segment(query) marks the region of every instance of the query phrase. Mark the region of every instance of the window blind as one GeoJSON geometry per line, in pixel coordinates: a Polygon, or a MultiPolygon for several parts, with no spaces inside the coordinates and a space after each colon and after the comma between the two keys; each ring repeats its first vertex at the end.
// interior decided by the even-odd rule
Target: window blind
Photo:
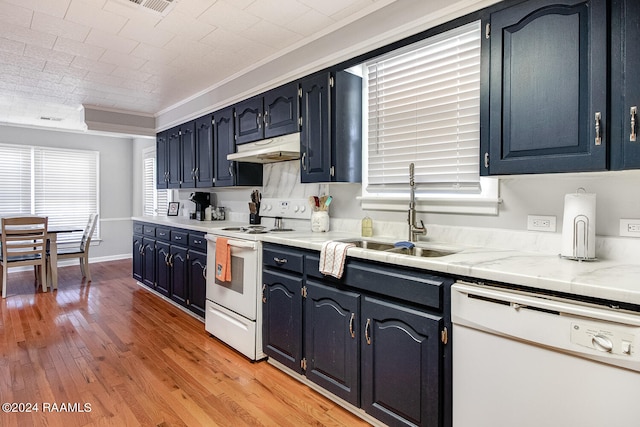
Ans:
{"type": "MultiPolygon", "coordinates": [[[[43,148],[36,147],[34,151],[34,206],[33,210],[35,214],[48,216],[50,226],[75,226],[84,229],[90,214],[98,212],[98,173],[99,155],[96,151],[43,148]]],[[[80,239],[82,232],[76,233],[63,233],[58,236],[58,242],[76,241],[80,239]]]]}
{"type": "MultiPolygon", "coordinates": [[[[90,214],[98,212],[98,177],[99,157],[98,152],[83,150],[69,150],[21,145],[0,144],[0,215],[39,215],[49,217],[49,227],[68,226],[84,229],[90,214]]],[[[58,236],[58,241],[62,243],[80,240],[82,232],[76,233],[63,233],[58,236]]],[[[94,234],[99,236],[99,222],[94,234]]]]}
{"type": "Polygon", "coordinates": [[[144,215],[148,215],[152,216],[159,215],[166,215],[168,206],[168,190],[158,189],[156,187],[156,164],[155,151],[149,151],[145,156],[143,160],[143,209],[144,215]]]}
{"type": "Polygon", "coordinates": [[[415,182],[419,188],[431,190],[479,191],[479,136],[480,72],[480,22],[478,21],[440,34],[366,63],[368,88],[368,191],[379,192],[407,189],[409,163],[415,163],[415,182]]]}
{"type": "Polygon", "coordinates": [[[28,147],[0,144],[0,214],[5,216],[31,213],[32,195],[31,197],[32,175],[31,161],[32,153],[32,149],[28,147]]]}

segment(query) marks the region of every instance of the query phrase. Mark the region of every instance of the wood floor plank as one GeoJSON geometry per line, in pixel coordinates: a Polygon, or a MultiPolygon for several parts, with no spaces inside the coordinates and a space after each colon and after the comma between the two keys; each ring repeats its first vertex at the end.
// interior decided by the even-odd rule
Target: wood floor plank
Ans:
{"type": "Polygon", "coordinates": [[[205,332],[203,323],[138,285],[131,277],[131,260],[91,264],[93,281],[88,283],[82,279],[77,265],[59,269],[58,291],[43,293],[34,287],[33,272],[10,272],[8,283],[8,297],[0,301],[0,401],[6,402],[66,405],[76,409],[87,403],[91,411],[40,411],[36,413],[0,413],[0,427],[38,426],[57,427],[112,426],[325,426],[358,426],[366,424],[349,412],[265,362],[254,363],[205,332]]]}

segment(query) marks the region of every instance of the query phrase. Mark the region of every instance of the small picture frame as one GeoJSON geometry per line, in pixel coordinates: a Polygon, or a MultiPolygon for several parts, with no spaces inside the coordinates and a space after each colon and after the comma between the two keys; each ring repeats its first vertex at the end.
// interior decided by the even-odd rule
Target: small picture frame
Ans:
{"type": "Polygon", "coordinates": [[[169,202],[168,205],[168,209],[167,216],[178,216],[179,212],[179,207],[180,203],[178,202],[169,202]]]}

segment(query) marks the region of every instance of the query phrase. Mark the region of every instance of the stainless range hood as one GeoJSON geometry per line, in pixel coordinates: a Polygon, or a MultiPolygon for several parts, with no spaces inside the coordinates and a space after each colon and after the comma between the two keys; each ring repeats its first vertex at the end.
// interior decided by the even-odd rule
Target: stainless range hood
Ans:
{"type": "Polygon", "coordinates": [[[227,159],[233,161],[255,163],[270,163],[298,159],[300,158],[300,133],[296,133],[239,145],[236,146],[237,153],[228,154],[227,159]]]}

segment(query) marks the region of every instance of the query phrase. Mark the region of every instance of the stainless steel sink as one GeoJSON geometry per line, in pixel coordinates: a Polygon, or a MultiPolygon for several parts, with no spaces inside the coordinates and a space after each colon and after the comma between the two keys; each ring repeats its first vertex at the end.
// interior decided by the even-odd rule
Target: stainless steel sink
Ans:
{"type": "Polygon", "coordinates": [[[353,243],[357,247],[365,249],[375,250],[379,251],[383,251],[391,249],[395,249],[393,244],[375,241],[365,240],[346,240],[343,242],[349,243],[353,243]]]}
{"type": "Polygon", "coordinates": [[[445,250],[425,248],[416,246],[412,248],[406,248],[400,247],[387,250],[386,252],[389,252],[402,254],[421,257],[440,257],[456,253],[456,251],[445,250]]]}
{"type": "Polygon", "coordinates": [[[436,247],[428,247],[424,245],[415,246],[412,248],[396,247],[391,243],[368,240],[354,239],[352,240],[343,240],[343,242],[351,243],[360,248],[364,249],[387,252],[420,257],[440,257],[453,254],[457,252],[457,250],[447,249],[436,247]]]}

